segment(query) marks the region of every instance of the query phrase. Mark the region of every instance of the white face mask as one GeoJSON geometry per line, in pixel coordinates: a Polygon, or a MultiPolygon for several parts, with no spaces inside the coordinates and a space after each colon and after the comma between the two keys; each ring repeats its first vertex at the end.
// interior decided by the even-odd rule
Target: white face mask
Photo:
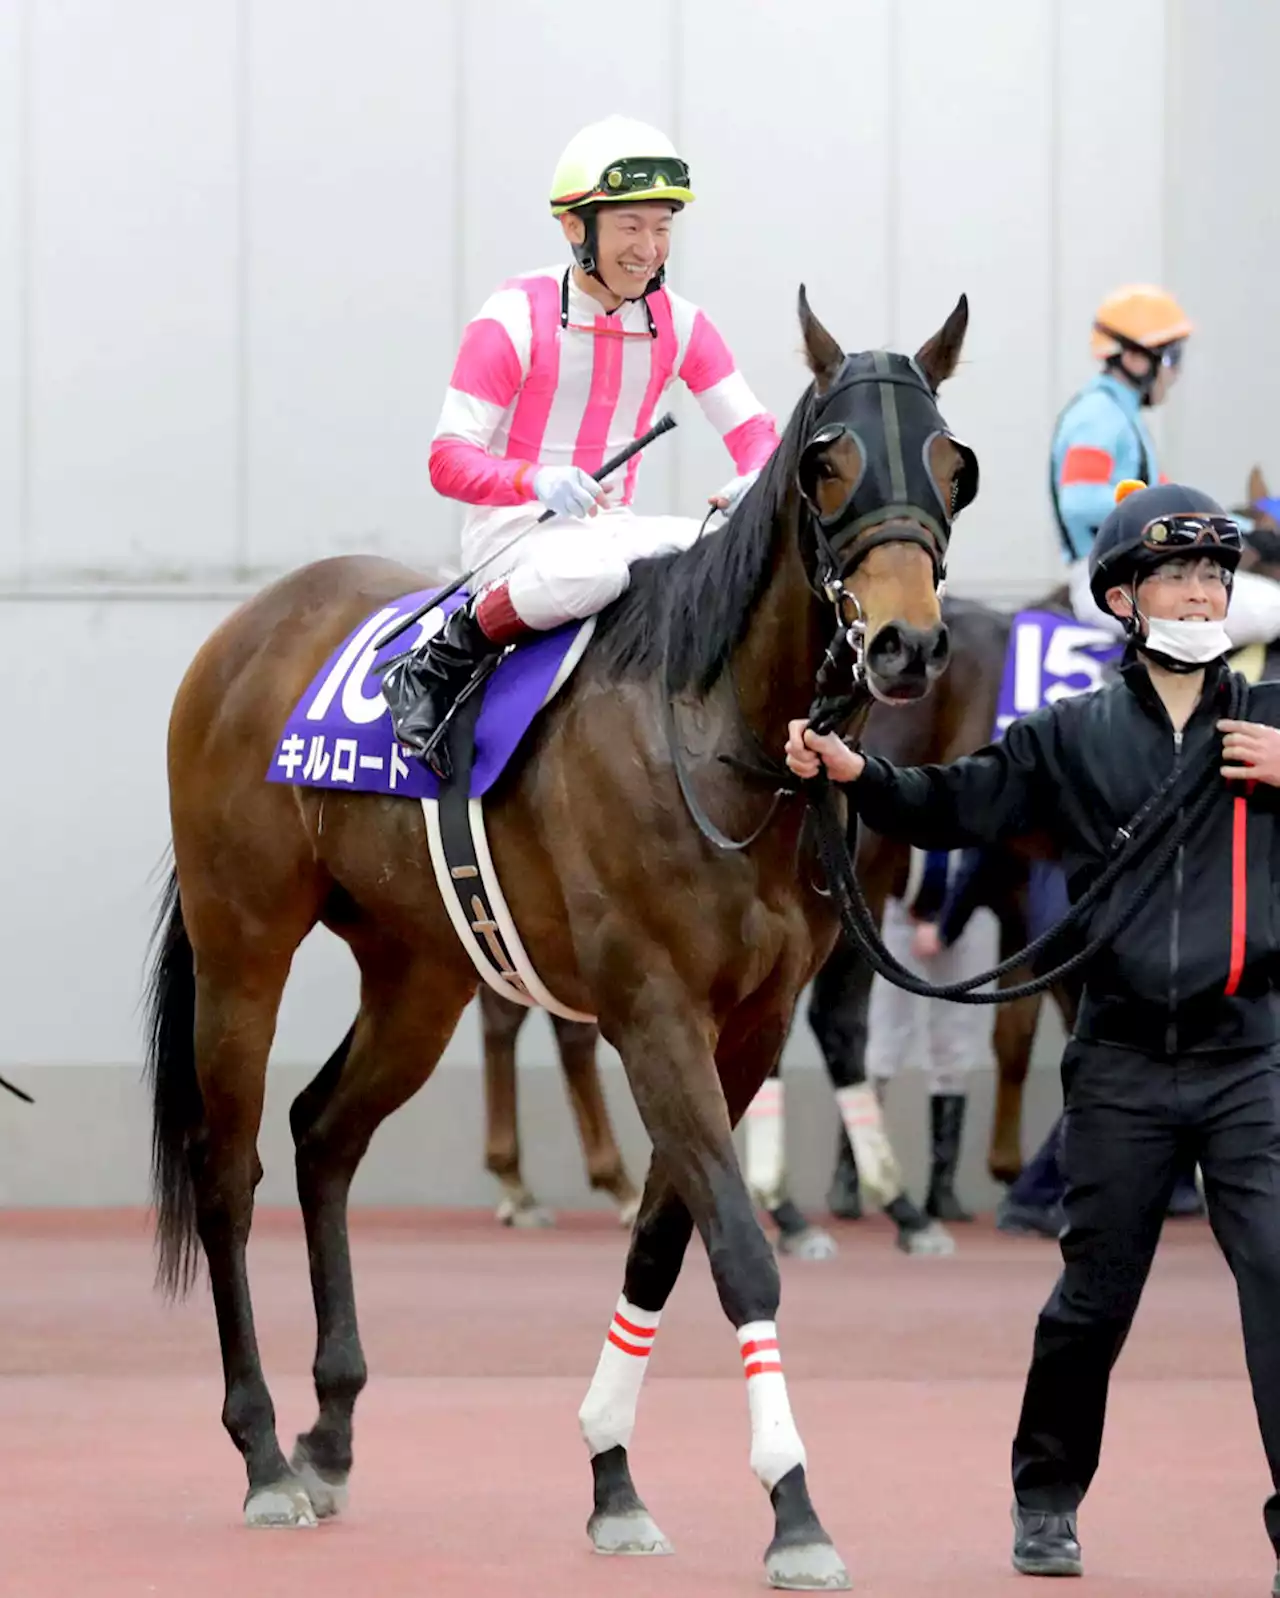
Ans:
{"type": "Polygon", "coordinates": [[[1198,621],[1169,620],[1147,617],[1145,633],[1139,644],[1182,663],[1194,666],[1207,665],[1229,652],[1233,647],[1223,622],[1214,620],[1198,621]]]}

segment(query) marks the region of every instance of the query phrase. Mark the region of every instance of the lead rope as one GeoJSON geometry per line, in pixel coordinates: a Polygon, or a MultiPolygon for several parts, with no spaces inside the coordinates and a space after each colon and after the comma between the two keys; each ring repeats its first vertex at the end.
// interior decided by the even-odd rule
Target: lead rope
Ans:
{"type": "MultiPolygon", "coordinates": [[[[845,932],[875,972],[901,989],[920,996],[970,1004],[995,1004],[1038,995],[1092,959],[1129,927],[1173,862],[1178,850],[1206,816],[1220,793],[1217,777],[1221,757],[1217,739],[1212,739],[1200,764],[1189,773],[1174,773],[1117,834],[1121,846],[1110,863],[1059,923],[991,970],[950,985],[931,985],[903,966],[885,946],[852,866],[857,844],[857,819],[852,824],[853,844],[836,811],[834,792],[824,773],[806,784],[806,794],[813,811],[819,856],[845,932]],[[1023,966],[1076,925],[1123,874],[1137,865],[1158,841],[1162,826],[1181,809],[1182,815],[1166,838],[1150,872],[1116,922],[1062,964],[1027,983],[982,994],[975,991],[1023,966]]],[[[1247,703],[1247,686],[1239,675],[1232,674],[1228,718],[1239,719],[1247,703]]]]}

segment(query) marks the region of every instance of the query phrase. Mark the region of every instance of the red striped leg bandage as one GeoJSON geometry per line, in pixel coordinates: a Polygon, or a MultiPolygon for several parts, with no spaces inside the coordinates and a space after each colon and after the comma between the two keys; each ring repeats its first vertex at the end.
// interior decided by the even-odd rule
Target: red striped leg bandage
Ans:
{"type": "Polygon", "coordinates": [[[835,1095],[845,1128],[852,1146],[861,1184],[870,1196],[881,1205],[889,1203],[903,1191],[904,1184],[897,1160],[884,1128],[880,1107],[871,1083],[838,1088],[835,1095]]]}
{"type": "Polygon", "coordinates": [[[782,1199],[784,1175],[784,1134],[782,1081],[777,1078],[768,1078],[762,1085],[746,1111],[745,1126],[746,1181],[755,1201],[767,1210],[775,1209],[782,1199]]]}
{"type": "Polygon", "coordinates": [[[746,1376],[752,1435],[750,1460],[752,1471],[770,1492],[780,1479],[798,1465],[805,1466],[806,1455],[791,1412],[779,1350],[776,1324],[770,1320],[745,1324],[737,1333],[746,1376]]]}
{"type": "Polygon", "coordinates": [[[588,1392],[579,1411],[580,1429],[592,1457],[616,1446],[628,1447],[634,1427],[637,1401],[661,1314],[632,1306],[623,1295],[619,1300],[588,1392]]]}

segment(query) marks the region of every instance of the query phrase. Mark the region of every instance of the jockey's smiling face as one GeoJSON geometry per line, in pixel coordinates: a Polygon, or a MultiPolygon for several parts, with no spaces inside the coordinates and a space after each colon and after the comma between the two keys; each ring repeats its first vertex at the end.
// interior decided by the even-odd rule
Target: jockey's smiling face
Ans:
{"type": "MultiPolygon", "coordinates": [[[[605,204],[598,207],[596,213],[598,272],[613,297],[618,300],[639,298],[650,280],[667,261],[675,209],[662,201],[644,201],[629,205],[605,204]]],[[[586,235],[586,225],[580,214],[569,212],[560,218],[565,235],[571,243],[581,243],[586,235]]],[[[577,275],[580,283],[591,292],[600,286],[579,271],[577,275]]]]}

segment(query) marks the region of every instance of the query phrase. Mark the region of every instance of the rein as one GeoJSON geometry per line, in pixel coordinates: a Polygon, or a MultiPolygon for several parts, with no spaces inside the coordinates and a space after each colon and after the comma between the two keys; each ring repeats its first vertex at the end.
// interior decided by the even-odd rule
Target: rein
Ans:
{"type": "MultiPolygon", "coordinates": [[[[1208,814],[1220,793],[1218,774],[1222,750],[1213,737],[1199,762],[1187,770],[1172,773],[1125,826],[1117,830],[1112,860],[1061,920],[1029,945],[990,970],[953,984],[933,985],[916,976],[885,947],[854,870],[858,825],[856,814],[850,830],[841,824],[830,782],[824,773],[804,784],[814,822],[819,855],[844,931],[875,973],[911,994],[966,1004],[996,1004],[1037,995],[1096,957],[1130,926],[1172,864],[1180,848],[1208,814]],[[1148,873],[1114,923],[1060,965],[1023,984],[984,993],[973,991],[1009,974],[1031,960],[1077,925],[1126,872],[1130,871],[1148,855],[1163,836],[1163,843],[1148,873]],[[1175,815],[1177,819],[1166,835],[1164,830],[1175,815]]],[[[1247,703],[1247,686],[1239,674],[1232,674],[1228,718],[1240,719],[1247,703]]]]}
{"type": "MultiPolygon", "coordinates": [[[[926,481],[940,502],[936,483],[904,451],[899,389],[907,406],[923,391],[932,405],[933,391],[914,362],[880,353],[848,358],[834,384],[813,405],[809,424],[816,424],[801,452],[796,477],[802,501],[801,549],[806,581],[815,595],[833,607],[838,625],[815,676],[809,723],[819,734],[847,724],[856,714],[859,733],[872,704],[864,663],[866,629],[859,601],[845,581],[871,549],[886,542],[914,542],[927,549],[933,562],[935,588],[942,592],[952,520],[977,492],[977,461],[974,452],[947,431],[940,418],[923,442],[922,458],[938,435],[948,438],[961,455],[961,468],[940,518],[924,507],[911,484],[926,481]],[[887,469],[887,499],[861,504],[870,453],[857,431],[856,412],[824,424],[823,417],[839,395],[863,386],[877,388],[881,433],[876,460],[887,469]],[[858,443],[864,465],[840,507],[825,513],[806,484],[806,463],[844,435],[858,443]],[[806,540],[814,559],[803,558],[806,540]]],[[[1097,956],[1131,925],[1219,795],[1220,750],[1214,737],[1198,762],[1169,776],[1113,838],[1110,861],[1058,924],[991,970],[954,984],[934,985],[916,976],[885,947],[854,870],[859,821],[843,822],[826,772],[801,783],[763,748],[743,717],[730,662],[726,665],[739,717],[759,758],[715,757],[747,778],[774,784],[773,798],[761,822],[743,839],[733,840],[710,818],[694,791],[677,733],[668,636],[663,654],[660,691],[667,747],[683,801],[702,836],[723,853],[747,850],[771,824],[785,798],[804,792],[830,899],[835,901],[844,933],[875,973],[911,994],[966,1004],[996,1004],[1038,995],[1097,956]],[[1147,859],[1159,845],[1149,870],[1114,923],[1050,971],[1017,986],[978,993],[1034,959],[1080,924],[1121,877],[1147,859]]],[[[1235,673],[1231,676],[1229,718],[1240,719],[1247,701],[1247,684],[1235,673]]]]}

